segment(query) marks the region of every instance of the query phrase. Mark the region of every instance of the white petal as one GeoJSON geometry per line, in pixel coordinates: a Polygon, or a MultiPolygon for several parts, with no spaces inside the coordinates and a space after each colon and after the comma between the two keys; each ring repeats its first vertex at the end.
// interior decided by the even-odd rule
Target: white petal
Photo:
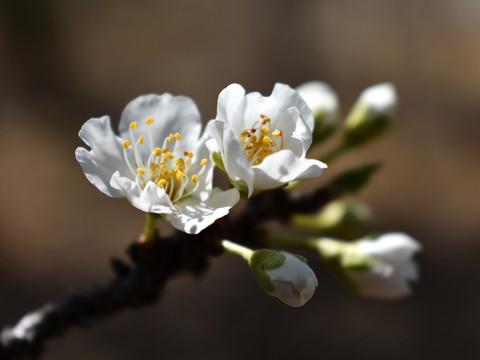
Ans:
{"type": "Polygon", "coordinates": [[[237,138],[229,126],[220,121],[213,121],[211,127],[213,135],[220,149],[226,171],[229,177],[233,181],[244,181],[249,190],[249,197],[253,192],[253,186],[254,172],[251,167],[246,155],[237,138]]]}
{"type": "Polygon", "coordinates": [[[111,185],[122,192],[130,203],[137,208],[145,212],[161,214],[169,214],[173,212],[173,205],[169,197],[162,188],[159,187],[152,182],[148,182],[143,191],[137,183],[127,178],[123,177],[117,172],[113,174],[111,181],[111,185]]]}
{"type": "Polygon", "coordinates": [[[325,168],[327,168],[326,164],[314,159],[299,158],[289,150],[282,150],[267,157],[266,157],[260,165],[253,167],[253,170],[255,174],[255,188],[260,190],[278,187],[295,180],[302,180],[320,176],[325,168]]]}
{"type": "Polygon", "coordinates": [[[311,131],[300,116],[298,109],[295,107],[291,107],[281,114],[276,128],[281,129],[283,134],[284,144],[284,149],[292,150],[293,153],[299,157],[304,157],[312,142],[312,133],[311,131]]]}
{"type": "Polygon", "coordinates": [[[115,135],[111,127],[109,116],[104,116],[100,118],[93,118],[87,121],[82,127],[79,133],[79,137],[92,149],[89,151],[84,148],[80,147],[76,149],[75,154],[77,160],[80,164],[88,180],[98,188],[102,192],[111,197],[122,197],[121,193],[110,185],[110,180],[114,171],[119,171],[125,176],[130,174],[123,157],[123,143],[121,139],[115,135]]]}
{"type": "Polygon", "coordinates": [[[266,98],[257,92],[248,93],[245,97],[246,101],[243,105],[246,107],[243,111],[243,126],[242,130],[249,128],[258,120],[260,119],[260,114],[264,114],[271,118],[272,123],[271,124],[272,128],[277,128],[277,124],[283,112],[292,107],[296,107],[299,111],[299,115],[307,125],[311,132],[313,130],[314,122],[312,113],[305,102],[297,92],[287,85],[279,83],[275,84],[275,85],[271,95],[266,98]]]}
{"type": "Polygon", "coordinates": [[[228,214],[230,208],[236,204],[240,200],[239,192],[235,189],[224,191],[216,187],[211,193],[209,198],[204,201],[192,196],[175,204],[173,212],[166,216],[166,220],[173,225],[177,229],[190,234],[197,234],[210,225],[216,220],[228,214]]]}
{"type": "Polygon", "coordinates": [[[216,119],[223,121],[229,124],[233,127],[235,126],[233,119],[235,113],[239,105],[242,101],[245,95],[245,89],[241,85],[237,84],[232,84],[227,87],[219,94],[217,106],[217,115],[216,119]]]}
{"type": "Polygon", "coordinates": [[[400,263],[410,259],[413,255],[421,249],[421,245],[416,240],[404,233],[386,233],[373,240],[366,240],[358,242],[358,249],[365,254],[395,263],[400,263]]]}
{"type": "Polygon", "coordinates": [[[183,138],[178,145],[178,153],[182,153],[186,150],[192,151],[191,146],[197,142],[201,132],[201,119],[199,111],[193,100],[184,96],[173,96],[168,93],[160,95],[152,94],[140,96],[128,103],[121,115],[119,126],[119,131],[122,137],[130,140],[133,144],[141,134],[145,136],[144,144],[139,148],[143,158],[148,157],[152,150],[149,143],[149,132],[152,136],[153,148],[163,146],[164,139],[172,133],[180,133],[183,138]],[[130,134],[129,127],[131,122],[138,122],[138,127],[133,130],[134,139],[130,139],[130,134]],[[154,118],[154,123],[148,126],[145,121],[150,117],[154,118]]]}

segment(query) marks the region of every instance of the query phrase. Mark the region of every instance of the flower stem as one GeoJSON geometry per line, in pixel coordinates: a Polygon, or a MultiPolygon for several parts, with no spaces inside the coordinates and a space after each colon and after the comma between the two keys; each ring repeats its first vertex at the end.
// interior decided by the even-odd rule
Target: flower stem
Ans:
{"type": "Polygon", "coordinates": [[[145,242],[148,243],[154,241],[157,237],[157,231],[156,227],[157,219],[159,218],[159,214],[150,213],[146,213],[146,218],[143,235],[144,235],[145,242]]]}
{"type": "Polygon", "coordinates": [[[249,261],[253,253],[253,250],[235,243],[228,240],[222,240],[221,243],[222,247],[227,251],[233,254],[241,256],[241,257],[247,261],[249,261]]]}
{"type": "Polygon", "coordinates": [[[291,235],[286,235],[275,233],[271,233],[264,236],[261,240],[262,244],[269,246],[284,247],[304,250],[311,251],[317,251],[316,244],[317,239],[310,239],[302,237],[291,235]]]}

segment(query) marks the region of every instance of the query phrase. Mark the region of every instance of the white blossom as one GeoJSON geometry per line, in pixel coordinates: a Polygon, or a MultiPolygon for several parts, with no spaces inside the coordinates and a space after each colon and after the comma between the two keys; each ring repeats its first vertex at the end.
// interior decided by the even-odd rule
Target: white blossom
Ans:
{"type": "Polygon", "coordinates": [[[195,104],[190,98],[166,93],[161,95],[151,94],[137,97],[126,106],[120,118],[119,129],[120,136],[116,135],[112,129],[109,117],[92,118],[83,125],[79,133],[80,137],[91,150],[80,147],[76,150],[76,157],[89,181],[109,197],[126,197],[130,203],[142,211],[160,214],[176,228],[187,233],[198,233],[219,218],[227,214],[229,210],[239,199],[238,191],[234,189],[226,191],[212,189],[213,165],[205,145],[209,135],[207,130],[201,135],[201,117],[195,104]]]}
{"type": "Polygon", "coordinates": [[[269,97],[265,97],[256,92],[246,94],[244,88],[238,84],[231,84],[219,94],[216,119],[211,122],[213,139],[207,141],[207,146],[212,153],[216,162],[228,175],[232,184],[238,188],[247,192],[248,197],[257,192],[282,186],[292,181],[305,179],[319,176],[326,167],[325,163],[312,159],[306,159],[306,153],[312,142],[312,133],[314,126],[314,120],[311,110],[298,93],[287,85],[277,83],[269,97]]]}

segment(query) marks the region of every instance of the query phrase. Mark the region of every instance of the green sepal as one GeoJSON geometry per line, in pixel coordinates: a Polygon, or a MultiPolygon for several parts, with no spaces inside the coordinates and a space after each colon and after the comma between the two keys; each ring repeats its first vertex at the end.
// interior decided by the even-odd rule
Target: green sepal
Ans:
{"type": "Polygon", "coordinates": [[[274,288],[269,276],[266,272],[266,270],[271,270],[276,268],[280,266],[284,263],[285,259],[285,255],[278,251],[270,250],[256,250],[250,258],[249,263],[251,269],[260,286],[267,292],[272,292],[274,288]]]}
{"type": "Polygon", "coordinates": [[[318,111],[318,112],[314,114],[314,128],[312,136],[312,144],[316,145],[330,137],[335,131],[335,124],[325,124],[324,119],[328,112],[324,111],[318,111]]]}
{"type": "Polygon", "coordinates": [[[215,164],[219,169],[225,173],[227,173],[225,168],[222,156],[217,152],[213,152],[212,157],[215,164]]]}

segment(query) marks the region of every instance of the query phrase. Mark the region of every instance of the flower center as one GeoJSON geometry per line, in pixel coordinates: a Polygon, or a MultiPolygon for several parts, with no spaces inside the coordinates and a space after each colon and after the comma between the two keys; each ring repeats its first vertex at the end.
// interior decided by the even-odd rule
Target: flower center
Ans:
{"type": "Polygon", "coordinates": [[[241,145],[244,150],[251,165],[259,165],[268,156],[282,149],[283,149],[284,141],[282,131],[278,129],[272,132],[271,131],[271,118],[263,114],[260,114],[260,119],[256,121],[250,129],[247,129],[242,132],[239,140],[241,145]],[[276,139],[280,139],[280,144],[278,144],[276,139]]]}
{"type": "MultiPolygon", "coordinates": [[[[138,126],[138,122],[131,122],[129,127],[130,135],[130,140],[126,139],[123,143],[124,152],[124,159],[137,184],[144,189],[148,182],[151,181],[164,190],[173,203],[182,199],[188,196],[198,189],[199,185],[198,178],[204,171],[208,159],[201,159],[201,170],[196,174],[192,174],[190,171],[194,154],[190,151],[185,151],[179,155],[177,149],[178,143],[183,139],[180,133],[171,134],[165,138],[161,147],[154,147],[152,139],[151,130],[147,132],[150,148],[150,154],[147,160],[142,159],[139,149],[144,146],[145,136],[141,134],[136,141],[132,131],[138,126]],[[134,167],[127,156],[127,149],[131,148],[131,142],[133,142],[133,153],[135,162],[134,167]],[[173,150],[169,147],[175,142],[173,150]]],[[[146,120],[146,125],[152,125],[155,121],[151,117],[146,120]]]]}

